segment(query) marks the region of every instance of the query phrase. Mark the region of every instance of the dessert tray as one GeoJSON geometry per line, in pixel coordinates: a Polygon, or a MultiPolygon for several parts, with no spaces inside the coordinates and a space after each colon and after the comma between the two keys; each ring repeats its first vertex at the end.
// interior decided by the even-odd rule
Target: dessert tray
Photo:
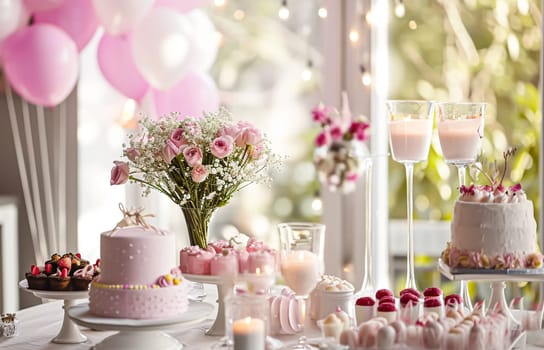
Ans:
{"type": "Polygon", "coordinates": [[[441,273],[447,278],[451,280],[462,280],[485,281],[518,281],[522,282],[535,281],[544,281],[544,268],[536,269],[509,269],[501,270],[483,269],[461,268],[451,268],[441,259],[439,259],[438,266],[441,273]]]}
{"type": "Polygon", "coordinates": [[[75,300],[88,298],[89,292],[87,291],[60,291],[38,290],[29,289],[27,280],[25,279],[19,282],[19,288],[27,292],[32,293],[39,298],[58,300],[64,300],[63,310],[64,308],[64,319],[60,330],[57,336],[51,340],[53,343],[68,344],[73,344],[85,342],[88,338],[82,334],[77,326],[67,315],[67,309],[75,305],[75,300]]]}
{"type": "Polygon", "coordinates": [[[182,345],[173,337],[163,332],[165,330],[177,328],[181,326],[190,326],[200,322],[206,319],[214,309],[213,305],[203,302],[190,302],[187,311],[178,317],[167,319],[145,319],[147,320],[107,318],[96,316],[90,313],[88,304],[82,304],[69,308],[67,311],[68,316],[76,323],[82,326],[100,330],[120,331],[118,333],[106,338],[101,342],[92,348],[96,350],[119,349],[133,349],[137,350],[150,349],[164,349],[168,350],[181,349],[182,345]]]}

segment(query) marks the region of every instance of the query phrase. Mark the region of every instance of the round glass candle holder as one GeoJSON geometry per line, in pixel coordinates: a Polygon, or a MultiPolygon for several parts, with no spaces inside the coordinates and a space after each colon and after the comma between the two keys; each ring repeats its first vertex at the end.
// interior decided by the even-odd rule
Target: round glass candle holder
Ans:
{"type": "Polygon", "coordinates": [[[233,350],[265,350],[266,346],[266,338],[268,334],[269,324],[269,304],[267,296],[258,294],[244,292],[230,296],[226,301],[226,321],[227,335],[233,350]]]}

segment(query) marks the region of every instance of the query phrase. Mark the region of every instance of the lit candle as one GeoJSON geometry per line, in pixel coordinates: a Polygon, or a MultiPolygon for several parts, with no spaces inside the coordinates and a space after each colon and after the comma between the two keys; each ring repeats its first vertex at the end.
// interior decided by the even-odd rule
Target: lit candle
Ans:
{"type": "Polygon", "coordinates": [[[414,162],[422,161],[427,159],[432,135],[432,119],[405,119],[401,120],[389,121],[389,128],[390,142],[393,159],[399,162],[405,161],[414,162]]]}
{"type": "Polygon", "coordinates": [[[475,160],[479,152],[481,141],[481,136],[483,132],[483,118],[479,117],[465,119],[443,120],[438,122],[438,129],[439,139],[444,157],[449,162],[469,163],[475,160]]]}
{"type": "Polygon", "coordinates": [[[317,255],[308,251],[294,251],[287,254],[287,256],[282,260],[281,267],[282,274],[287,285],[298,295],[307,295],[315,286],[318,280],[320,271],[320,263],[317,255]]]}
{"type": "Polygon", "coordinates": [[[255,273],[247,273],[245,277],[247,283],[248,291],[252,292],[267,291],[269,287],[273,286],[275,279],[274,270],[265,267],[262,272],[258,266],[255,270],[255,273]]]}
{"type": "Polygon", "coordinates": [[[247,317],[246,318],[240,319],[233,322],[233,342],[234,350],[265,350],[265,325],[264,320],[247,317]]]}

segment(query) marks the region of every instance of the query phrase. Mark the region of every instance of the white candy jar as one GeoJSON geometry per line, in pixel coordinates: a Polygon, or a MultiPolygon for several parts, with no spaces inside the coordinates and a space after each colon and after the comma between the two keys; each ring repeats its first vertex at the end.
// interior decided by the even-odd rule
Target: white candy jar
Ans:
{"type": "Polygon", "coordinates": [[[353,318],[354,312],[353,305],[353,299],[354,287],[348,282],[337,277],[324,275],[310,295],[310,309],[309,313],[312,320],[318,320],[323,319],[328,315],[337,311],[337,308],[339,308],[353,318]]]}

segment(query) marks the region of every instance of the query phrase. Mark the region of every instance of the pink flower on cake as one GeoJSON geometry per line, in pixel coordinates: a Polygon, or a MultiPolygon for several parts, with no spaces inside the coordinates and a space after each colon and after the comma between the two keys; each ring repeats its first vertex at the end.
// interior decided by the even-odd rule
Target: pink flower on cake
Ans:
{"type": "Polygon", "coordinates": [[[163,150],[161,155],[164,161],[168,164],[170,164],[173,158],[174,159],[179,153],[179,147],[173,142],[174,141],[168,140],[163,150]]]}
{"type": "Polygon", "coordinates": [[[538,268],[542,267],[542,262],[543,258],[541,254],[535,253],[531,253],[533,254],[529,254],[526,259],[525,266],[529,268],[538,268]]]}
{"type": "Polygon", "coordinates": [[[233,137],[226,135],[224,136],[220,136],[213,140],[210,146],[210,150],[212,154],[216,157],[221,159],[226,157],[232,153],[233,149],[233,137]]]}
{"type": "Polygon", "coordinates": [[[179,148],[183,145],[187,144],[187,142],[183,136],[183,129],[179,128],[178,128],[174,130],[170,136],[169,140],[171,141],[179,148]]]}
{"type": "Polygon", "coordinates": [[[202,152],[199,147],[195,146],[188,146],[183,150],[183,154],[185,159],[187,163],[190,167],[195,167],[196,165],[200,165],[202,162],[202,152]]]}
{"type": "Polygon", "coordinates": [[[198,164],[192,169],[191,174],[192,180],[197,183],[199,183],[203,182],[207,178],[208,174],[206,167],[200,164],[198,164]]]}
{"type": "Polygon", "coordinates": [[[110,185],[118,185],[123,184],[127,182],[129,177],[129,167],[128,162],[116,161],[114,161],[114,166],[111,171],[110,185]]]}
{"type": "Polygon", "coordinates": [[[509,191],[514,192],[518,192],[522,190],[522,186],[519,182],[518,184],[514,185],[510,187],[509,186],[509,191]]]}

